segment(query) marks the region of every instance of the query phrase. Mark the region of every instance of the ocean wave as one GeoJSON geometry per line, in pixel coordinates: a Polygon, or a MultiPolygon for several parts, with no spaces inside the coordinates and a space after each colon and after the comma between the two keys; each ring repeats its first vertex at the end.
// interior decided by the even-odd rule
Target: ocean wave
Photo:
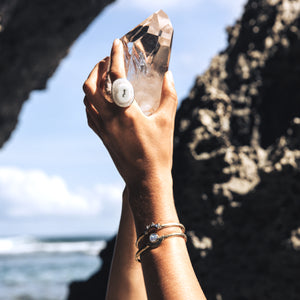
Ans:
{"type": "Polygon", "coordinates": [[[106,243],[105,239],[95,238],[94,237],[84,238],[38,238],[30,236],[19,236],[15,237],[0,238],[0,256],[7,255],[19,255],[41,253],[82,253],[90,255],[98,255],[100,251],[105,247],[106,243]]]}

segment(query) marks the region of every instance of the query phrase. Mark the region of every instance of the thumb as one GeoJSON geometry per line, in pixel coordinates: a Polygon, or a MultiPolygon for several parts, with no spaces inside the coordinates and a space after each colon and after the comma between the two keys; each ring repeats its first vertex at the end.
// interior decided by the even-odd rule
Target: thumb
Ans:
{"type": "Polygon", "coordinates": [[[173,76],[171,72],[172,71],[167,71],[164,76],[163,81],[161,96],[161,102],[158,110],[157,113],[161,113],[169,115],[171,117],[175,116],[177,106],[178,102],[177,94],[174,83],[173,76]]]}

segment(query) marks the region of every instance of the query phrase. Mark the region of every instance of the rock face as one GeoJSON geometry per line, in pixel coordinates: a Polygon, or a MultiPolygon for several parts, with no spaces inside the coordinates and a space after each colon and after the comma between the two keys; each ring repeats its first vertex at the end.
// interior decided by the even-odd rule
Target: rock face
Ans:
{"type": "Polygon", "coordinates": [[[228,48],[222,53],[214,58],[207,72],[198,78],[189,96],[182,104],[177,114],[173,170],[175,199],[181,220],[189,230],[190,241],[188,245],[194,268],[208,298],[218,300],[223,299],[298,299],[300,292],[299,280],[300,276],[300,12],[300,0],[250,0],[246,6],[244,15],[233,27],[228,29],[228,48]]]}
{"type": "MultiPolygon", "coordinates": [[[[188,246],[194,268],[208,299],[222,300],[283,299],[299,299],[300,291],[299,279],[300,275],[300,0],[250,0],[246,6],[244,15],[233,27],[228,29],[228,48],[214,58],[207,72],[198,78],[188,98],[184,100],[178,112],[176,122],[173,175],[175,199],[181,221],[187,226],[189,238],[188,246]]],[[[105,277],[99,276],[98,289],[107,283],[107,272],[105,277]]],[[[105,286],[98,294],[98,299],[105,299],[105,286]]],[[[111,249],[104,266],[103,270],[107,270],[111,254],[111,249]]],[[[87,299],[77,297],[71,299],[87,299]]]]}
{"type": "Polygon", "coordinates": [[[50,78],[63,57],[68,53],[68,49],[76,39],[86,28],[95,17],[102,11],[105,6],[115,0],[54,0],[50,1],[44,0],[2,0],[0,3],[0,148],[9,137],[17,123],[18,115],[23,104],[29,96],[31,90],[37,90],[44,89],[48,78],[50,78]]]}

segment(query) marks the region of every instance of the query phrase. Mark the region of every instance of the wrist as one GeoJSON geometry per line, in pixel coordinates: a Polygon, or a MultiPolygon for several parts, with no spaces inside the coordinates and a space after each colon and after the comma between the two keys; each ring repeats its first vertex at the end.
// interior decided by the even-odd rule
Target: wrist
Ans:
{"type": "Polygon", "coordinates": [[[167,175],[160,174],[147,179],[148,180],[141,180],[136,184],[128,186],[129,203],[133,214],[137,232],[139,234],[143,232],[146,225],[153,223],[151,222],[160,223],[167,223],[178,222],[178,218],[173,197],[173,180],[172,180],[171,172],[167,175]]]}
{"type": "Polygon", "coordinates": [[[135,209],[135,205],[140,206],[141,201],[144,202],[147,198],[147,203],[151,204],[151,206],[155,206],[159,202],[164,202],[169,201],[173,202],[173,182],[172,175],[170,171],[164,172],[154,172],[149,175],[145,176],[127,184],[127,197],[133,209],[135,209]]]}

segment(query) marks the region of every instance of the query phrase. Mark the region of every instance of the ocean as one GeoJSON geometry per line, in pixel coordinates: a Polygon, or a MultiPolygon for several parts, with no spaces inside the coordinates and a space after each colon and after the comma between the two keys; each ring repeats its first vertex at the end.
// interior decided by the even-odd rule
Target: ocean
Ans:
{"type": "Polygon", "coordinates": [[[0,238],[0,300],[65,300],[68,294],[68,284],[74,280],[84,280],[90,277],[101,266],[101,262],[98,256],[100,250],[104,248],[106,244],[107,237],[86,237],[46,238],[27,236],[21,236],[17,237],[10,237],[0,238]]]}

